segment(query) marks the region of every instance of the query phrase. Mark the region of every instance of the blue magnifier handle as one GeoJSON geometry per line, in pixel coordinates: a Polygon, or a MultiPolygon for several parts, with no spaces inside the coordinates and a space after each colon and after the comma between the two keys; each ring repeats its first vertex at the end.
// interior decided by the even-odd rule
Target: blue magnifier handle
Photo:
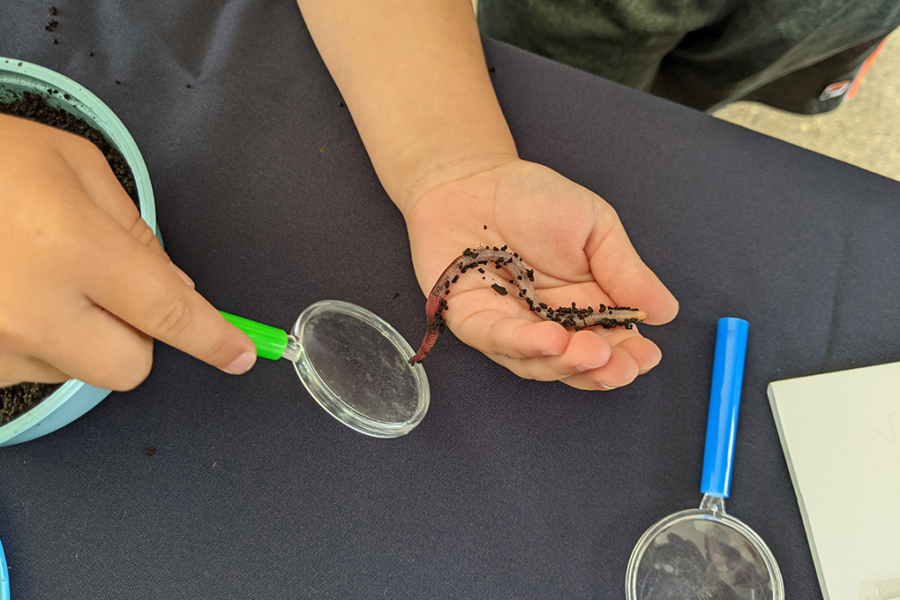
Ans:
{"type": "Polygon", "coordinates": [[[719,319],[716,342],[701,486],[702,493],[725,498],[729,495],[734,450],[749,326],[748,321],[730,317],[719,319]]]}

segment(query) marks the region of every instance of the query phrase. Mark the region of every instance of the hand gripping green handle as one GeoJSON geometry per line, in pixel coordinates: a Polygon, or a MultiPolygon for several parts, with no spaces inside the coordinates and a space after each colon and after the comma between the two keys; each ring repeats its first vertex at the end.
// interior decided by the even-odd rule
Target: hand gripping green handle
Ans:
{"type": "Polygon", "coordinates": [[[277,360],[284,357],[289,345],[289,336],[285,331],[221,311],[220,312],[225,319],[245,333],[255,344],[258,356],[266,359],[277,360]]]}

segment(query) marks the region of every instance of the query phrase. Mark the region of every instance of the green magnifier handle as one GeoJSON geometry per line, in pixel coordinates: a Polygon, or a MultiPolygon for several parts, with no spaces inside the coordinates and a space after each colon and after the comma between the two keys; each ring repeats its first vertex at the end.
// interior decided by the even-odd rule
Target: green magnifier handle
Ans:
{"type": "Polygon", "coordinates": [[[274,360],[282,358],[290,358],[291,351],[296,347],[294,338],[281,329],[263,324],[225,312],[219,311],[227,321],[245,333],[255,344],[258,357],[274,360]]]}

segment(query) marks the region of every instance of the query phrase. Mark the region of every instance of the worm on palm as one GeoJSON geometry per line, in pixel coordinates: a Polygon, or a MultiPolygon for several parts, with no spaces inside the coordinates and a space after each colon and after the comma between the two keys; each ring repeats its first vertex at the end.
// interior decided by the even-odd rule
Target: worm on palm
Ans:
{"type": "MultiPolygon", "coordinates": [[[[623,306],[608,306],[601,304],[597,307],[578,308],[573,301],[571,307],[552,308],[538,299],[534,287],[534,272],[525,265],[517,253],[508,251],[507,245],[500,248],[483,247],[467,249],[446,268],[429,294],[426,303],[428,326],[426,334],[418,351],[408,362],[415,363],[422,361],[433,347],[439,334],[447,327],[441,313],[447,309],[446,296],[450,294],[450,286],[457,281],[460,275],[470,269],[476,268],[484,272],[482,265],[493,263],[495,269],[504,269],[514,278],[509,281],[518,287],[518,296],[527,303],[531,311],[546,320],[554,321],[574,330],[597,326],[608,329],[618,327],[632,328],[634,323],[645,320],[647,314],[639,309],[623,306]]],[[[508,295],[508,289],[494,283],[491,287],[501,295],[508,295]]]]}

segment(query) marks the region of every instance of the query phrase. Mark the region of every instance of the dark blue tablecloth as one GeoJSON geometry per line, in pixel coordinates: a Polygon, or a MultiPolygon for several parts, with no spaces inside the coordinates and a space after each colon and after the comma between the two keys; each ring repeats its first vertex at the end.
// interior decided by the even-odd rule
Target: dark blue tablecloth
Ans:
{"type": "MultiPolygon", "coordinates": [[[[425,421],[410,435],[396,440],[369,439],[340,425],[313,403],[286,362],[260,364],[245,377],[233,378],[160,344],[151,377],[134,392],[112,395],[85,417],[54,434],[0,451],[0,537],[8,555],[14,600],[485,598],[623,598],[626,561],[646,527],[669,512],[697,506],[716,318],[736,315],[750,321],[750,340],[729,510],[757,530],[777,555],[791,600],[821,599],[806,535],[765,393],[772,380],[900,360],[900,184],[488,40],[484,42],[496,88],[523,157],[544,163],[602,195],[615,206],[641,255],[681,301],[681,314],[668,326],[643,329],[665,352],[661,366],[632,385],[609,393],[578,392],[563,385],[521,380],[447,334],[426,362],[433,402],[425,421]]],[[[0,7],[0,55],[38,63],[75,79],[104,99],[125,122],[141,148],[153,180],[161,228],[170,254],[218,308],[288,328],[304,306],[325,298],[347,300],[377,312],[416,345],[425,328],[424,299],[413,278],[403,220],[379,185],[352,122],[291,0],[229,2],[56,0],[58,29],[45,32],[50,3],[5,0],[0,7]]]]}

